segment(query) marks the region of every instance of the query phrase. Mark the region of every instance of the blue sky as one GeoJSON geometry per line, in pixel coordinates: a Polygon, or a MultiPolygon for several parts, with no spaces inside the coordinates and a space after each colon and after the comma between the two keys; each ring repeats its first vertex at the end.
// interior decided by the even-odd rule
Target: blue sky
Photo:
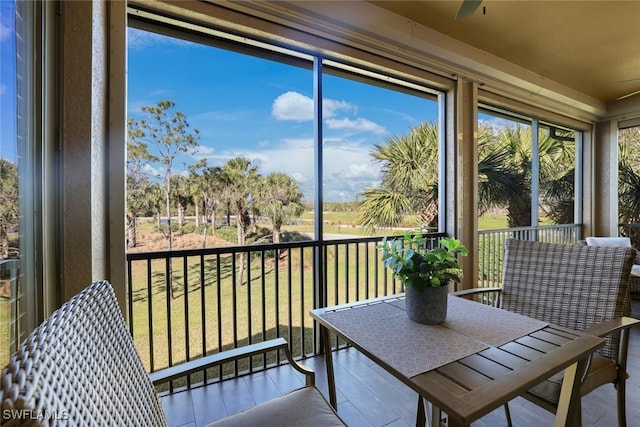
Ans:
{"type": "MultiPolygon", "coordinates": [[[[200,148],[194,156],[177,161],[179,167],[205,157],[210,165],[221,165],[229,159],[241,155],[250,159],[263,175],[276,171],[287,173],[296,180],[307,200],[313,200],[313,86],[311,70],[175,39],[134,29],[128,29],[128,116],[140,118],[140,108],[166,98],[176,103],[176,110],[185,113],[191,126],[201,131],[200,148]]],[[[370,152],[373,144],[384,142],[386,137],[403,135],[424,121],[436,121],[438,107],[434,101],[333,76],[324,76],[324,201],[351,201],[363,188],[377,185],[380,178],[380,165],[371,161],[370,152]]]]}
{"type": "Polygon", "coordinates": [[[0,1],[0,157],[13,161],[16,161],[15,122],[16,115],[15,112],[15,32],[14,1],[0,1]]]}
{"type": "MultiPolygon", "coordinates": [[[[210,165],[221,165],[231,158],[242,155],[249,158],[264,175],[273,172],[285,172],[294,178],[308,200],[313,200],[314,176],[312,74],[309,70],[180,40],[134,29],[128,29],[128,116],[138,118],[142,107],[168,98],[176,103],[176,109],[185,113],[192,127],[200,130],[200,149],[193,155],[179,159],[176,168],[185,170],[185,166],[205,157],[210,165]]],[[[370,154],[373,144],[382,143],[387,137],[403,135],[423,121],[436,121],[437,107],[434,101],[326,74],[324,81],[324,201],[351,201],[364,188],[378,185],[381,176],[380,165],[372,161],[370,154]]],[[[15,53],[14,1],[0,1],[0,157],[16,161],[15,53]]]]}

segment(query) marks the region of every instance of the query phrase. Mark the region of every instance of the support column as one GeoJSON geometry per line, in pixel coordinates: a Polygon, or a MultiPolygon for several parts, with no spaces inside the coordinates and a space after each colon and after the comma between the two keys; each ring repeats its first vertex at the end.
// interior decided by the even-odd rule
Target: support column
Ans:
{"type": "Polygon", "coordinates": [[[616,120],[599,122],[596,126],[595,139],[592,149],[593,155],[591,182],[592,187],[591,206],[593,220],[590,235],[599,236],[618,236],[618,124],[616,120]]]}
{"type": "MultiPolygon", "coordinates": [[[[65,301],[95,280],[110,279],[110,229],[121,234],[120,243],[124,241],[123,219],[112,221],[113,209],[118,208],[124,210],[121,202],[109,199],[110,178],[109,171],[119,169],[124,176],[124,151],[120,148],[121,160],[113,156],[109,143],[110,119],[109,73],[110,67],[109,37],[110,7],[108,2],[94,0],[79,2],[61,2],[62,43],[61,66],[61,115],[59,127],[61,206],[62,213],[60,222],[61,258],[61,301],[65,301]]],[[[124,305],[125,271],[120,267],[122,277],[117,278],[118,283],[114,283],[120,302],[124,305]]],[[[124,177],[116,178],[110,183],[124,183],[124,177]]],[[[113,193],[122,196],[124,191],[123,187],[113,193]]],[[[124,267],[124,258],[119,263],[124,267]]],[[[120,85],[124,89],[124,81],[120,85]]]]}
{"type": "Polygon", "coordinates": [[[478,258],[477,221],[478,168],[477,131],[477,103],[478,95],[477,86],[474,82],[463,80],[458,80],[456,89],[455,132],[455,137],[451,139],[452,146],[447,147],[447,186],[448,200],[454,199],[448,205],[453,206],[454,210],[446,214],[455,221],[447,231],[454,230],[455,234],[469,250],[469,256],[461,258],[461,264],[464,274],[459,289],[468,289],[477,286],[478,258]]]}

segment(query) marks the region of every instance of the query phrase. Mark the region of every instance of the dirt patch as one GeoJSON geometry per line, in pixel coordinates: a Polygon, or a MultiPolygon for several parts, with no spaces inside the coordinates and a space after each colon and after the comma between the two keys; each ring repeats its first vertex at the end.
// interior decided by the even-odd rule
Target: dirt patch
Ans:
{"type": "MultiPolygon", "coordinates": [[[[126,251],[130,253],[160,251],[168,249],[166,239],[162,233],[144,233],[138,236],[138,244],[135,248],[130,248],[126,251]]],[[[174,238],[172,247],[174,250],[181,249],[201,249],[203,246],[203,236],[192,233],[190,234],[174,234],[174,238]]],[[[232,246],[235,244],[217,237],[208,235],[205,247],[215,247],[232,246]]],[[[278,270],[283,271],[287,271],[289,267],[288,255],[288,251],[280,251],[278,262],[278,270]]],[[[274,258],[268,258],[265,262],[265,268],[274,268],[274,258]]],[[[305,263],[304,271],[311,271],[312,267],[311,263],[305,263]]]]}
{"type": "Polygon", "coordinates": [[[0,279],[0,298],[7,298],[7,299],[11,297],[11,291],[10,280],[6,279],[0,279]]]}
{"type": "MultiPolygon", "coordinates": [[[[128,248],[127,252],[145,252],[167,250],[167,242],[165,236],[161,233],[148,233],[138,236],[138,245],[133,248],[128,248]]],[[[173,234],[173,240],[172,249],[198,249],[203,247],[203,236],[197,234],[192,233],[188,234],[173,234]]],[[[205,247],[211,247],[230,246],[234,244],[215,236],[207,235],[205,247]]]]}

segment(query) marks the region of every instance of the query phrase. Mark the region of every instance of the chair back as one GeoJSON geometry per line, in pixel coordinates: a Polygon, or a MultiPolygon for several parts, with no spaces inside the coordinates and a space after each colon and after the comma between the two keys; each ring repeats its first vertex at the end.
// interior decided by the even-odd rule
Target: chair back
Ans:
{"type": "MultiPolygon", "coordinates": [[[[556,244],[510,239],[505,242],[505,249],[503,261],[503,287],[501,304],[502,308],[575,330],[581,330],[600,322],[623,316],[626,304],[629,299],[629,280],[630,272],[636,252],[633,248],[556,244]]],[[[607,337],[607,342],[600,352],[604,357],[617,360],[620,333],[607,337]]]]}
{"type": "Polygon", "coordinates": [[[152,384],[137,352],[120,310],[111,285],[105,281],[94,283],[66,303],[35,329],[12,357],[9,364],[2,372],[1,380],[3,425],[21,424],[26,420],[35,425],[102,425],[123,426],[127,425],[154,426],[166,426],[166,420],[152,384]]]}

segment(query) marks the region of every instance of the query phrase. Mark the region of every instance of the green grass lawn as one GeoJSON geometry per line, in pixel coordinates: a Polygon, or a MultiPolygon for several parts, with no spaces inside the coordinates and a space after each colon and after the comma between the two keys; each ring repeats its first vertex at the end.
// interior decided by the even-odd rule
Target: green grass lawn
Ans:
{"type": "MultiPolygon", "coordinates": [[[[357,214],[346,212],[324,212],[323,216],[325,223],[323,227],[326,233],[369,235],[372,233],[366,233],[357,223],[357,214]]],[[[499,229],[508,228],[507,216],[499,214],[486,214],[478,217],[478,229],[482,230],[487,229],[499,229]]],[[[401,234],[403,229],[416,229],[419,225],[419,219],[416,215],[407,218],[402,225],[393,229],[383,229],[377,230],[373,235],[401,234]]],[[[300,217],[305,223],[295,226],[287,226],[288,229],[299,231],[309,232],[313,231],[313,212],[306,212],[300,217]]]]}
{"type": "MultiPolygon", "coordinates": [[[[287,339],[296,355],[307,354],[313,351],[313,323],[308,313],[314,307],[312,257],[312,248],[293,249],[288,257],[283,257],[277,268],[272,256],[263,262],[260,258],[252,259],[250,271],[244,270],[244,285],[234,284],[231,257],[191,257],[184,262],[181,258],[173,261],[173,285],[175,292],[173,299],[168,295],[164,273],[166,269],[165,261],[153,261],[151,267],[150,300],[146,264],[139,262],[133,265],[133,331],[134,339],[147,369],[151,369],[152,357],[154,370],[167,366],[170,358],[174,364],[199,355],[247,343],[250,337],[254,342],[282,335],[287,339]],[[153,335],[153,350],[149,343],[153,335]],[[169,332],[171,336],[171,346],[168,341],[169,332]]],[[[382,265],[378,252],[371,245],[367,252],[362,244],[358,254],[353,246],[348,250],[331,248],[327,250],[327,289],[330,305],[389,293],[393,288],[384,289],[382,265]],[[374,288],[373,279],[376,267],[380,278],[378,289],[374,288]],[[348,272],[345,267],[348,263],[351,267],[348,272]]]]}
{"type": "Polygon", "coordinates": [[[508,228],[508,224],[506,216],[502,215],[492,214],[485,214],[478,218],[478,230],[501,229],[508,228]]]}
{"type": "Polygon", "coordinates": [[[10,316],[11,310],[9,298],[1,297],[0,300],[0,325],[2,325],[0,329],[0,360],[1,366],[5,366],[9,362],[10,352],[9,346],[10,338],[10,316]]]}

